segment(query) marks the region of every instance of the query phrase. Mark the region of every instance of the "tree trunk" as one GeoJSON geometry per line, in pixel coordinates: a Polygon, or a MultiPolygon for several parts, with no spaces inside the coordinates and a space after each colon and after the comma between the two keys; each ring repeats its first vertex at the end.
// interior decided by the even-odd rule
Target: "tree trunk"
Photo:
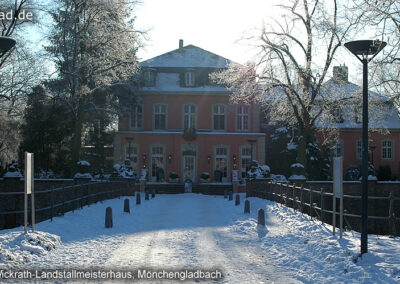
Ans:
{"type": "Polygon", "coordinates": [[[80,155],[81,146],[82,128],[82,120],[79,114],[78,116],[74,122],[74,134],[72,138],[71,156],[73,173],[75,173],[77,168],[77,162],[79,161],[80,155]]]}

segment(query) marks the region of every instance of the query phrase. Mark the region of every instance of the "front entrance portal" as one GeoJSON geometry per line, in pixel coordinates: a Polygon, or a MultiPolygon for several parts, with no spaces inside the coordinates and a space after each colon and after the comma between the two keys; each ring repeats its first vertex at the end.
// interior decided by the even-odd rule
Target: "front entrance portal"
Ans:
{"type": "Polygon", "coordinates": [[[185,179],[189,179],[193,182],[195,181],[196,175],[196,156],[194,155],[184,155],[183,158],[183,181],[187,180],[185,179]]]}

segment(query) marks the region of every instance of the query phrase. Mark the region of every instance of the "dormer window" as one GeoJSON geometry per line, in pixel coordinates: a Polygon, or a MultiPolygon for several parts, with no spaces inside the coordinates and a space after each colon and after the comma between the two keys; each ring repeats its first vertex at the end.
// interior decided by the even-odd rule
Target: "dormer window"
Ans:
{"type": "Polygon", "coordinates": [[[359,106],[355,106],[354,109],[355,119],[355,123],[362,123],[362,108],[359,106]]]}
{"type": "Polygon", "coordinates": [[[188,87],[193,87],[195,84],[195,72],[193,70],[189,70],[185,72],[185,86],[188,87]]]}
{"type": "Polygon", "coordinates": [[[145,69],[144,72],[144,85],[147,87],[154,87],[156,82],[156,71],[153,69],[145,69]]]}
{"type": "Polygon", "coordinates": [[[334,106],[331,110],[331,123],[343,123],[344,121],[343,116],[343,112],[340,106],[334,106]]]}

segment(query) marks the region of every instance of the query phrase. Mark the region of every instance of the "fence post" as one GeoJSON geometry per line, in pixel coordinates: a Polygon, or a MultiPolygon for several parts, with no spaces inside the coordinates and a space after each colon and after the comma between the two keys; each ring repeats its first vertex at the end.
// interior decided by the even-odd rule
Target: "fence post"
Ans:
{"type": "Polygon", "coordinates": [[[313,215],[312,217],[313,203],[313,188],[314,187],[310,186],[310,201],[309,214],[312,220],[313,215]]]}
{"type": "Polygon", "coordinates": [[[304,191],[303,184],[301,185],[300,194],[300,201],[301,213],[304,213],[304,201],[303,196],[304,198],[303,193],[304,191]]]}
{"type": "Polygon", "coordinates": [[[395,236],[396,234],[396,221],[394,209],[394,202],[395,200],[393,195],[391,191],[389,195],[389,215],[388,217],[390,229],[389,227],[389,231],[390,230],[392,235],[395,236]]]}
{"type": "Polygon", "coordinates": [[[283,192],[282,187],[282,183],[280,183],[280,202],[282,205],[283,201],[283,195],[282,197],[283,192]]]}
{"type": "Polygon", "coordinates": [[[87,205],[89,208],[90,204],[90,184],[88,184],[87,187],[87,205]]]}
{"type": "Polygon", "coordinates": [[[51,221],[53,221],[54,213],[54,189],[55,188],[51,187],[51,221]]]}
{"type": "Polygon", "coordinates": [[[288,195],[289,187],[289,183],[286,184],[285,200],[285,205],[288,206],[288,195]]]}
{"type": "Polygon", "coordinates": [[[324,216],[325,216],[324,212],[325,214],[324,209],[324,188],[321,188],[320,195],[321,193],[320,200],[321,216],[321,221],[324,222],[324,216]]]}
{"type": "Polygon", "coordinates": [[[292,190],[293,190],[292,195],[292,204],[294,211],[296,211],[297,201],[295,199],[295,190],[297,189],[296,185],[293,185],[292,190]]]}
{"type": "Polygon", "coordinates": [[[62,209],[63,207],[62,212],[63,217],[65,212],[66,212],[65,207],[65,187],[63,187],[62,190],[62,209]]]}

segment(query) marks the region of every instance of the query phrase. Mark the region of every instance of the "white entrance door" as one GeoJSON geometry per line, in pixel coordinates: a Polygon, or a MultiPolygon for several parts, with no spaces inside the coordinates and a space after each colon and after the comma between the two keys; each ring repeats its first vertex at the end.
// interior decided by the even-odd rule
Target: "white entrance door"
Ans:
{"type": "Polygon", "coordinates": [[[193,155],[186,155],[184,156],[183,157],[183,181],[185,181],[187,179],[191,179],[193,183],[195,181],[196,173],[195,165],[196,157],[193,155]]]}

